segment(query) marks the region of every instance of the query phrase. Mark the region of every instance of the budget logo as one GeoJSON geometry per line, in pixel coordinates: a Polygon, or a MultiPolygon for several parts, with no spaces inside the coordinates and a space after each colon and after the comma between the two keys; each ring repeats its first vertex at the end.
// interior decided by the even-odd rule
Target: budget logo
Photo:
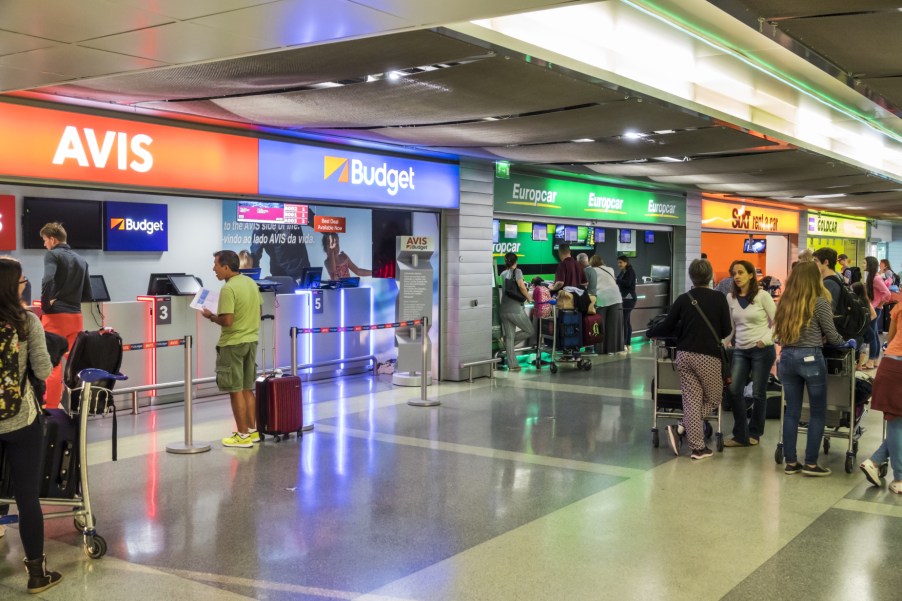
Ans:
{"type": "Polygon", "coordinates": [[[153,221],[149,219],[135,220],[128,218],[110,218],[110,229],[133,232],[142,232],[151,235],[157,232],[163,232],[165,228],[164,220],[153,221]]]}
{"type": "Polygon", "coordinates": [[[125,219],[121,218],[112,218],[110,221],[110,229],[114,229],[123,230],[125,229],[125,219]]]}
{"type": "Polygon", "coordinates": [[[379,165],[368,165],[361,159],[352,159],[325,155],[324,160],[324,181],[335,177],[338,172],[337,181],[341,183],[349,183],[353,185],[373,186],[384,189],[390,196],[394,196],[401,190],[407,189],[415,190],[414,181],[415,173],[412,167],[402,169],[390,168],[387,162],[383,162],[379,165]]]}
{"type": "Polygon", "coordinates": [[[340,170],[340,173],[337,181],[344,183],[349,182],[349,169],[348,165],[349,161],[347,158],[335,157],[326,155],[324,158],[324,180],[328,179],[340,170]]]}

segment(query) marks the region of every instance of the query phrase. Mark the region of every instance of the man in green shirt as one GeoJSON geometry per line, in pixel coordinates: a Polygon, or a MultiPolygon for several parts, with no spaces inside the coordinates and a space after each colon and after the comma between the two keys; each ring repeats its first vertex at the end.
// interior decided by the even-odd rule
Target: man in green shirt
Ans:
{"type": "Polygon", "coordinates": [[[232,412],[236,423],[236,430],[231,436],[222,439],[222,444],[229,447],[250,448],[261,439],[256,430],[256,400],[254,394],[256,375],[256,357],[261,315],[262,299],[256,284],[253,280],[239,272],[239,257],[234,251],[222,250],[214,254],[213,270],[218,280],[226,282],[221,291],[216,316],[205,307],[203,313],[204,317],[221,326],[222,330],[216,349],[216,380],[218,388],[230,395],[232,412]]]}

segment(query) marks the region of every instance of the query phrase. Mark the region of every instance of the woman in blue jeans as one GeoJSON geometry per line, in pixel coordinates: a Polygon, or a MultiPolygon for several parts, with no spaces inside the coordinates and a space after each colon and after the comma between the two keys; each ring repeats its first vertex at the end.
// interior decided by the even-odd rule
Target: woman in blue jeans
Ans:
{"type": "Polygon", "coordinates": [[[867,291],[876,315],[869,325],[870,335],[865,337],[869,344],[869,354],[865,369],[875,369],[879,360],[881,345],[880,335],[882,319],[882,307],[889,299],[891,294],[883,278],[878,274],[879,264],[876,257],[866,256],[864,266],[867,272],[865,283],[867,291]]]}
{"type": "Polygon", "coordinates": [[[830,296],[824,285],[816,262],[801,262],[792,270],[776,312],[775,321],[775,338],[782,348],[777,372],[782,382],[786,407],[783,422],[783,445],[786,462],[784,473],[790,475],[801,473],[807,476],[829,476],[832,471],[817,464],[825,423],[827,399],[827,370],[822,350],[823,338],[830,344],[855,346],[855,340],[845,342],[834,326],[830,296]],[[796,445],[805,386],[807,388],[810,413],[807,431],[807,440],[804,463],[798,462],[796,445]]]}
{"type": "Polygon", "coordinates": [[[757,445],[764,432],[766,413],[766,393],[768,378],[776,358],[776,353],[773,341],[773,327],[776,310],[775,302],[769,294],[760,290],[755,275],[755,266],[748,261],[738,260],[731,264],[730,271],[733,281],[732,290],[727,297],[733,329],[732,340],[733,346],[731,395],[734,419],[733,438],[724,442],[724,447],[745,447],[757,445]],[[753,400],[751,419],[747,418],[747,407],[743,392],[750,373],[752,378],[753,400]]]}

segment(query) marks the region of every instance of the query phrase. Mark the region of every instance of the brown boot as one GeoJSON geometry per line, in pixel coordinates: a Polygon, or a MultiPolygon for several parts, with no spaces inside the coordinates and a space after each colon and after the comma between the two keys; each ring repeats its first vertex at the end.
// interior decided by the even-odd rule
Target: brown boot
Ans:
{"type": "Polygon", "coordinates": [[[29,593],[40,593],[58,584],[63,576],[57,572],[46,570],[46,557],[45,555],[40,558],[31,560],[27,559],[23,560],[29,577],[27,588],[29,593]]]}

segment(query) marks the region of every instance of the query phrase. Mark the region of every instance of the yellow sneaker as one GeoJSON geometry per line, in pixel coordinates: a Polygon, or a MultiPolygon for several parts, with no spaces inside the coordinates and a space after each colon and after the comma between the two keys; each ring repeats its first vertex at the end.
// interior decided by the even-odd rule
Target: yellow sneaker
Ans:
{"type": "Polygon", "coordinates": [[[252,443],[260,443],[261,441],[260,435],[258,431],[254,430],[256,431],[250,432],[249,437],[251,439],[252,443]]]}
{"type": "Polygon", "coordinates": [[[254,446],[250,436],[242,436],[236,432],[229,437],[221,439],[222,444],[227,447],[250,448],[254,446]]]}

